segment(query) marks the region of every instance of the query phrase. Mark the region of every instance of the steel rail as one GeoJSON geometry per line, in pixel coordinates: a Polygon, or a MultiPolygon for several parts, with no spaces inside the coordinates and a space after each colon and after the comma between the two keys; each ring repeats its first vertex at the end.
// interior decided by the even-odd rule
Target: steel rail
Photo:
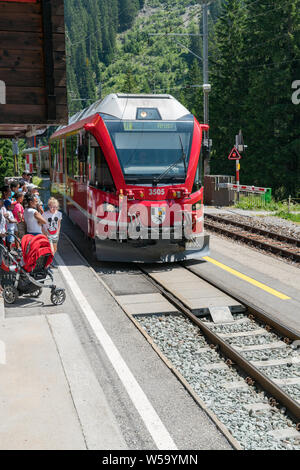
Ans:
{"type": "MultiPolygon", "coordinates": [[[[225,228],[210,222],[205,221],[205,227],[207,228],[225,235],[230,238],[238,239],[251,244],[254,246],[259,247],[267,251],[271,251],[275,254],[279,254],[286,258],[291,258],[296,261],[300,263],[300,251],[298,248],[298,240],[292,239],[295,243],[295,245],[289,247],[277,245],[276,241],[280,242],[281,241],[283,242],[283,240],[275,240],[267,236],[268,240],[263,240],[252,237],[251,234],[247,234],[225,228]]],[[[237,227],[236,223],[227,221],[226,224],[234,226],[232,227],[237,227]]],[[[218,220],[216,223],[224,223],[222,218],[222,222],[218,220]]],[[[246,227],[250,227],[246,225],[242,230],[246,230],[246,227]]],[[[257,235],[262,236],[261,233],[257,235]]],[[[253,233],[252,227],[249,228],[252,230],[253,233]]],[[[266,232],[267,234],[270,232],[266,232]]]]}
{"type": "Polygon", "coordinates": [[[293,418],[297,423],[300,422],[300,405],[279,387],[267,376],[260,370],[255,367],[252,363],[248,361],[236,350],[218,335],[212,331],[188,308],[169,290],[159,282],[153,279],[143,267],[140,268],[144,275],[160,292],[163,296],[181,312],[191,320],[194,324],[198,326],[203,333],[214,345],[218,346],[219,350],[236,365],[241,371],[245,372],[258,384],[274,398],[280,403],[282,403],[293,418]]]}
{"type": "Polygon", "coordinates": [[[226,288],[217,281],[212,279],[208,276],[201,272],[201,274],[191,267],[186,265],[183,261],[180,265],[201,279],[204,280],[217,289],[234,299],[241,304],[245,305],[250,314],[252,315],[262,322],[265,323],[266,327],[272,327],[275,331],[279,333],[285,338],[289,339],[291,341],[300,341],[300,333],[296,330],[287,326],[283,323],[276,319],[259,307],[253,304],[242,296],[237,294],[231,289],[227,287],[226,288]]]}
{"type": "Polygon", "coordinates": [[[249,312],[267,325],[272,327],[279,333],[284,337],[288,338],[292,341],[300,340],[300,335],[298,331],[287,326],[283,323],[276,319],[259,307],[253,304],[248,300],[242,296],[237,294],[229,288],[225,288],[223,284],[222,285],[217,281],[212,279],[208,276],[203,273],[199,273],[193,269],[193,267],[185,265],[185,263],[181,263],[182,267],[188,270],[201,279],[205,280],[207,282],[225,294],[236,300],[238,302],[246,306],[249,312]]]}
{"type": "Polygon", "coordinates": [[[273,239],[276,240],[289,243],[298,247],[300,247],[300,239],[295,238],[284,235],[271,231],[257,227],[252,226],[248,224],[243,223],[219,216],[211,214],[205,214],[205,218],[220,222],[229,225],[231,225],[245,229],[254,233],[260,234],[273,239]]]}

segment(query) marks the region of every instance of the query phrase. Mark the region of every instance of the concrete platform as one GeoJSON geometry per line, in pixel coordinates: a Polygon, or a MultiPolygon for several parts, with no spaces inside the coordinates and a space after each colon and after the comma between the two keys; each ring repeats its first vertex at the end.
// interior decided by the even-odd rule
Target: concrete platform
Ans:
{"type": "MultiPolygon", "coordinates": [[[[76,243],[98,274],[98,278],[70,243],[62,237],[59,249],[62,258],[88,303],[87,310],[93,309],[98,319],[93,315],[94,328],[90,328],[91,323],[87,321],[87,317],[76,301],[70,313],[74,325],[111,408],[117,419],[129,449],[148,450],[159,448],[148,431],[145,421],[135,405],[139,403],[138,396],[131,399],[105,351],[95,335],[100,331],[99,321],[116,348],[140,387],[178,448],[191,450],[214,449],[232,449],[231,445],[197,404],[170,370],[161,360],[147,341],[115,301],[115,296],[125,296],[129,301],[128,305],[134,305],[135,297],[139,304],[142,295],[144,305],[149,299],[148,294],[158,294],[159,297],[151,296],[151,300],[160,302],[161,295],[135,266],[96,262],[85,241],[80,230],[64,221],[63,227],[76,243]],[[99,278],[109,285],[109,292],[103,285],[99,278]],[[125,276],[114,276],[123,273],[125,276]]],[[[72,297],[72,289],[67,284],[68,297],[72,297]]]]}
{"type": "Polygon", "coordinates": [[[175,307],[169,302],[159,293],[153,294],[141,294],[131,295],[117,296],[116,299],[119,303],[129,314],[137,316],[137,315],[154,314],[174,314],[178,313],[175,307]]]}
{"type": "Polygon", "coordinates": [[[211,235],[211,254],[210,258],[262,284],[262,288],[215,265],[210,261],[186,263],[192,271],[202,276],[207,280],[214,282],[219,286],[249,301],[272,317],[295,331],[300,336],[300,269],[285,262],[233,241],[211,235]]]}
{"type": "Polygon", "coordinates": [[[6,354],[6,363],[0,366],[0,450],[43,450],[126,449],[126,445],[88,361],[70,320],[67,315],[46,316],[18,318],[2,320],[0,324],[0,339],[5,344],[6,354]]]}
{"type": "Polygon", "coordinates": [[[244,311],[244,307],[240,303],[209,284],[184,268],[177,266],[171,266],[166,270],[155,267],[147,267],[146,265],[145,269],[150,276],[156,281],[177,297],[183,304],[197,314],[208,314],[211,307],[227,307],[233,312],[240,312],[244,311]]]}

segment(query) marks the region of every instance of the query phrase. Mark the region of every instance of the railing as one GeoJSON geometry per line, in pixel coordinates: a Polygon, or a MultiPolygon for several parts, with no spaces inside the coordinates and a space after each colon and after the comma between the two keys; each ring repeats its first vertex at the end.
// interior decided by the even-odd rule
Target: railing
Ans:
{"type": "Polygon", "coordinates": [[[218,184],[218,188],[224,188],[234,192],[235,198],[235,204],[240,203],[247,198],[247,203],[249,203],[249,207],[251,210],[251,206],[257,207],[259,208],[263,208],[272,201],[272,189],[270,188],[257,187],[255,186],[239,185],[231,183],[222,183],[218,184]]]}

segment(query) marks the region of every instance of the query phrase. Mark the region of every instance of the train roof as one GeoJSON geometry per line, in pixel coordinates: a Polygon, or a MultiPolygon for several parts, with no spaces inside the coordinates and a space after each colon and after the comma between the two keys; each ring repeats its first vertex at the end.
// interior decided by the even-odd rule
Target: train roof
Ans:
{"type": "Polygon", "coordinates": [[[68,126],[62,126],[57,130],[59,131],[67,127],[98,113],[104,115],[108,118],[123,120],[137,120],[137,109],[156,109],[161,120],[172,121],[179,120],[188,116],[192,119],[192,116],[188,110],[172,96],[167,94],[123,94],[120,93],[107,95],[103,100],[97,101],[87,108],[78,112],[70,118],[68,126]]]}

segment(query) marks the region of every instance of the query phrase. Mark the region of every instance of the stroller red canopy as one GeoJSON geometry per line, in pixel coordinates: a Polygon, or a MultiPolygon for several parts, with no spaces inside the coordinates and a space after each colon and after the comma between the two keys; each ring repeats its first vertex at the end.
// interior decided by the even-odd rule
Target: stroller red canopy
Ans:
{"type": "Polygon", "coordinates": [[[44,267],[46,268],[52,263],[54,257],[51,248],[51,246],[46,236],[42,235],[35,236],[31,235],[25,235],[22,240],[21,244],[24,264],[23,269],[27,272],[32,272],[36,267],[37,262],[40,257],[48,257],[44,267]]]}

